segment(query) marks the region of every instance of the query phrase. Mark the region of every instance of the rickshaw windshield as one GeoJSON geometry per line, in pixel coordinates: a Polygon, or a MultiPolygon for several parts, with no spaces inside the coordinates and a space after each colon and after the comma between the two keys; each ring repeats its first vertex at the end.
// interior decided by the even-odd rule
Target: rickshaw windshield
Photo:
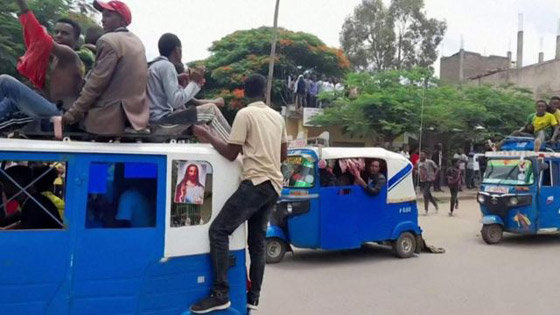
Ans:
{"type": "Polygon", "coordinates": [[[291,188],[310,188],[314,186],[315,182],[315,166],[313,158],[309,156],[304,156],[300,155],[298,156],[289,156],[286,160],[282,165],[282,171],[284,179],[284,187],[291,188]]]}
{"type": "Polygon", "coordinates": [[[532,161],[528,160],[501,159],[499,160],[492,160],[488,161],[488,165],[484,175],[483,184],[523,185],[530,185],[534,183],[534,177],[532,165],[532,161]]]}

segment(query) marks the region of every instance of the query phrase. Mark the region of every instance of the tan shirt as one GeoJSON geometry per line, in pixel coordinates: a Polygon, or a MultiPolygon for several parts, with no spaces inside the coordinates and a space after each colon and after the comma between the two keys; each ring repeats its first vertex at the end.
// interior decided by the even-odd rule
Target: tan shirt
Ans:
{"type": "Polygon", "coordinates": [[[284,119],[280,114],[272,109],[263,102],[255,102],[240,110],[235,117],[229,139],[230,144],[242,145],[243,149],[243,180],[251,180],[254,185],[258,185],[269,180],[279,195],[281,193],[283,178],[281,171],[281,144],[287,142],[287,136],[284,119]]]}

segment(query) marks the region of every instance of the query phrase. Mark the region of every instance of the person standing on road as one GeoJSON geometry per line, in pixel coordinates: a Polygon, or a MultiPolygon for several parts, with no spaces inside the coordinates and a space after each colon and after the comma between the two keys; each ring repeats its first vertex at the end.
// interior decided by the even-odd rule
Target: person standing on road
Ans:
{"type": "Polygon", "coordinates": [[[454,153],[453,159],[458,159],[460,164],[459,164],[461,172],[461,182],[459,186],[459,191],[463,190],[462,189],[462,186],[465,185],[465,179],[466,165],[468,161],[468,157],[464,154],[463,149],[459,148],[455,154],[454,153]]]}
{"type": "Polygon", "coordinates": [[[432,159],[436,164],[438,167],[438,171],[435,176],[434,183],[434,191],[437,192],[444,192],[441,188],[441,176],[440,172],[442,169],[442,145],[440,144],[436,144],[434,148],[434,152],[432,154],[432,159]]]}
{"type": "Polygon", "coordinates": [[[458,194],[461,178],[461,172],[459,162],[459,160],[455,159],[452,162],[452,166],[447,170],[446,175],[448,186],[450,190],[451,195],[449,216],[453,216],[454,209],[458,209],[458,194]]]}
{"type": "Polygon", "coordinates": [[[239,154],[243,152],[243,180],[237,190],[228,200],[210,227],[209,234],[214,277],[213,292],[211,296],[191,306],[191,313],[202,314],[217,310],[227,309],[230,305],[227,273],[229,266],[229,237],[243,222],[248,221],[248,248],[251,262],[249,276],[252,284],[247,295],[247,309],[257,310],[265,265],[265,239],[269,214],[276,202],[282,189],[283,177],[280,167],[287,156],[287,135],[283,117],[263,102],[267,80],[261,74],[252,74],[245,82],[245,95],[253,102],[238,112],[234,120],[228,143],[224,142],[205,125],[193,125],[193,133],[203,142],[209,142],[223,156],[233,162],[239,154]]]}
{"type": "Polygon", "coordinates": [[[436,164],[433,160],[427,158],[427,154],[424,150],[420,153],[420,157],[417,168],[418,168],[418,174],[420,182],[420,186],[423,192],[425,215],[428,215],[428,210],[429,204],[431,201],[435,208],[437,213],[439,209],[437,202],[431,193],[431,187],[435,178],[438,168],[436,164]]]}

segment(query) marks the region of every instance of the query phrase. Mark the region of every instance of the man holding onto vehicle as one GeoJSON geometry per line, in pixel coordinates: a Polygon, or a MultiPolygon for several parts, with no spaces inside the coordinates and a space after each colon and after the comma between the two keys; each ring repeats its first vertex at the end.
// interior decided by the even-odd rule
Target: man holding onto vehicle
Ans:
{"type": "Polygon", "coordinates": [[[365,191],[367,193],[372,196],[375,196],[381,192],[384,187],[386,183],[386,179],[384,175],[380,171],[380,163],[378,160],[374,160],[369,163],[367,170],[367,174],[365,180],[361,177],[359,171],[353,169],[353,174],[355,178],[355,184],[360,185],[365,191]]]}
{"type": "Polygon", "coordinates": [[[78,96],[82,85],[83,65],[74,49],[80,36],[80,26],[75,22],[68,19],[60,19],[55,26],[54,40],[39,23],[25,0],[17,0],[16,2],[20,10],[19,18],[22,25],[26,44],[26,53],[20,60],[17,67],[19,72],[30,81],[39,92],[33,90],[9,75],[0,75],[0,123],[0,128],[4,128],[14,123],[22,123],[23,117],[14,118],[17,112],[21,112],[32,118],[47,118],[60,115],[60,109],[69,108],[78,96]]]}
{"type": "Polygon", "coordinates": [[[201,141],[211,143],[218,152],[231,161],[235,160],[239,154],[243,152],[243,180],[238,189],[228,200],[211,226],[209,234],[214,276],[214,288],[211,296],[191,306],[191,312],[199,314],[217,310],[227,309],[231,304],[229,300],[229,288],[227,279],[229,236],[242,224],[248,220],[248,243],[251,262],[250,271],[251,288],[248,294],[248,308],[253,309],[257,308],[265,268],[265,240],[268,218],[270,212],[281,192],[283,179],[280,167],[287,155],[287,141],[285,122],[281,115],[263,103],[266,80],[262,75],[254,74],[245,79],[245,94],[252,103],[238,112],[234,120],[228,143],[224,143],[220,138],[213,134],[206,125],[193,125],[193,132],[201,141]]]}
{"type": "Polygon", "coordinates": [[[182,65],[182,47],[181,42],[177,36],[167,32],[159,38],[158,47],[161,56],[157,58],[149,65],[147,90],[150,109],[150,123],[157,124],[178,125],[179,128],[173,128],[173,133],[179,133],[198,121],[209,123],[221,137],[223,141],[227,141],[231,127],[216,105],[212,103],[200,104],[193,108],[186,108],[185,104],[194,99],[204,83],[204,74],[194,71],[189,74],[183,73],[178,75],[175,65],[182,65]],[[179,78],[189,75],[184,88],[179,83],[179,78]]]}
{"type": "Polygon", "coordinates": [[[80,96],[56,123],[64,125],[72,125],[83,120],[87,132],[103,135],[121,135],[124,131],[128,122],[136,131],[147,127],[149,116],[149,110],[146,96],[147,74],[147,64],[144,47],[139,38],[127,29],[132,20],[131,13],[127,5],[120,1],[110,1],[106,3],[96,0],[93,7],[102,12],[102,23],[105,34],[97,42],[96,46],[97,50],[96,61],[82,90],[80,96]]]}

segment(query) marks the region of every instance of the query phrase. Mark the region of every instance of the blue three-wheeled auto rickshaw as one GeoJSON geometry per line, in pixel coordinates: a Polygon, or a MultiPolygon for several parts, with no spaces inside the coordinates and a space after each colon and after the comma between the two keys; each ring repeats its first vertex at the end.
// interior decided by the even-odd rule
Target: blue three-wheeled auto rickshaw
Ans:
{"type": "Polygon", "coordinates": [[[560,229],[560,178],[559,174],[560,160],[560,153],[556,153],[551,146],[545,145],[544,149],[549,152],[534,152],[534,138],[508,138],[501,147],[502,151],[496,152],[488,152],[486,156],[488,160],[482,186],[477,196],[483,217],[481,234],[484,241],[489,244],[496,244],[502,240],[504,231],[519,234],[531,234],[558,233],[560,229]]]}
{"type": "Polygon", "coordinates": [[[418,227],[416,197],[412,177],[412,164],[402,155],[379,148],[361,148],[307,147],[289,150],[288,159],[283,166],[283,170],[285,182],[282,194],[272,215],[267,234],[267,262],[274,263],[281,261],[285,254],[292,247],[331,250],[351,249],[358,248],[366,242],[387,242],[391,244],[397,256],[404,258],[411,257],[420,247],[422,230],[418,227]],[[348,174],[342,173],[339,164],[348,159],[361,159],[367,161],[378,160],[382,166],[382,171],[387,179],[385,187],[375,196],[368,195],[361,186],[354,185],[353,181],[343,180],[348,174]],[[326,184],[323,176],[337,176],[337,183],[326,184]],[[325,166],[333,168],[334,174],[329,174],[325,166]]]}

